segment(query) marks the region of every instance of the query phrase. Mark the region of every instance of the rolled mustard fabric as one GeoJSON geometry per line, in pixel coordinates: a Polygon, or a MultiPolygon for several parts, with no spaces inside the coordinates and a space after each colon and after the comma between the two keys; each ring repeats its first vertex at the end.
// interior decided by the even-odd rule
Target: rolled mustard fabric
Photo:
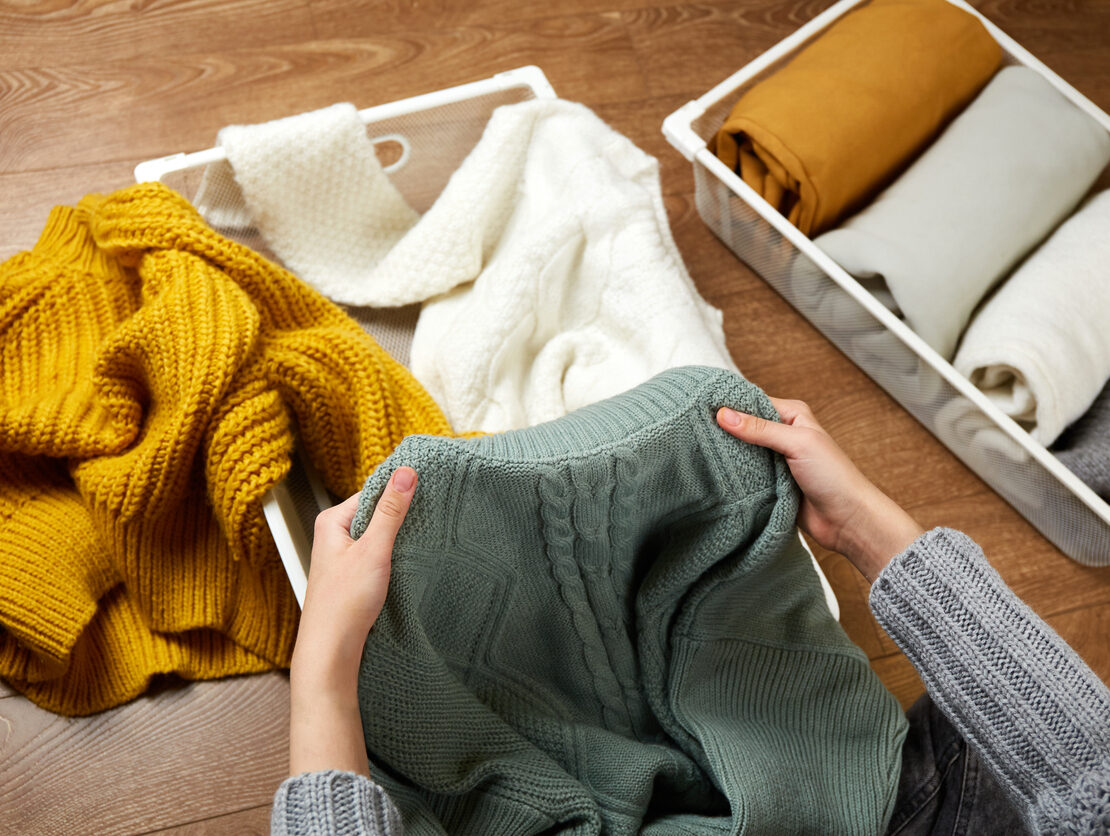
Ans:
{"type": "Polygon", "coordinates": [[[262,514],[261,499],[288,471],[295,438],[335,494],[349,496],[407,433],[450,433],[448,422],[421,386],[336,306],[286,271],[212,231],[182,196],[150,182],[54,209],[38,243],[0,267],[0,676],[39,705],[58,713],[87,715],[141,694],[152,675],[169,672],[196,679],[259,671],[289,664],[296,622],[296,603],[262,514]]]}
{"type": "Polygon", "coordinates": [[[1001,63],[1001,49],[977,18],[943,0],[876,0],[842,18],[798,53],[788,64],[744,92],[711,144],[717,156],[806,235],[816,235],[859,207],[903,167],[987,82],[1001,63]]]}

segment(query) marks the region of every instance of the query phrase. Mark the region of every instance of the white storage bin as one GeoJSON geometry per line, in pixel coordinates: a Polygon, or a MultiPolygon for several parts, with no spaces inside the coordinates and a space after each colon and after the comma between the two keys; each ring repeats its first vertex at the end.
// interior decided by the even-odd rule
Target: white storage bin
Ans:
{"type": "MultiPolygon", "coordinates": [[[[799,49],[864,0],[841,0],[815,19],[696,100],[668,116],[663,124],[663,135],[693,164],[698,212],[707,225],[735,253],[1052,542],[1076,561],[1091,566],[1110,566],[1110,506],[962,376],[953,367],[728,168],[706,147],[744,91],[786,63],[799,49]]],[[[947,0],[980,18],[1002,48],[1004,64],[1022,64],[1040,73],[1064,95],[1110,132],[1110,118],[966,3],[947,0]]]]}
{"type": "MultiPolygon", "coordinates": [[[[526,66],[479,81],[358,111],[392,181],[411,206],[422,213],[434,203],[450,177],[479,140],[494,110],[499,106],[557,95],[538,66],[526,66]]],[[[228,164],[224,150],[218,147],[192,153],[180,153],[140,163],[135,170],[136,182],[160,181],[191,199],[217,231],[281,263],[266,246],[254,223],[232,176],[217,178],[223,189],[201,188],[206,168],[228,164]]],[[[295,454],[289,475],[264,497],[264,513],[299,604],[303,605],[315,518],[319,512],[341,499],[330,495],[306,459],[295,454]]],[[[420,305],[384,310],[342,306],[395,358],[408,367],[409,351],[420,305]]],[[[838,601],[803,537],[798,535],[814,563],[831,613],[839,619],[838,601]]]]}

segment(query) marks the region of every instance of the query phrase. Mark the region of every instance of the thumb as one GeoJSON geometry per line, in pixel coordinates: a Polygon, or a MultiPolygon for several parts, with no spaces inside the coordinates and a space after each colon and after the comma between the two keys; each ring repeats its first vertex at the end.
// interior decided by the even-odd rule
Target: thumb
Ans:
{"type": "Polygon", "coordinates": [[[797,429],[788,425],[768,420],[762,417],[736,411],[727,407],[721,407],[716,414],[717,422],[726,432],[743,441],[760,446],[766,447],[789,457],[795,454],[797,429]]]}
{"type": "Polygon", "coordinates": [[[406,516],[415,492],[417,473],[411,467],[399,467],[392,475],[376,505],[375,509],[367,528],[357,542],[360,550],[365,550],[375,557],[387,557],[391,555],[396,536],[406,516]]]}

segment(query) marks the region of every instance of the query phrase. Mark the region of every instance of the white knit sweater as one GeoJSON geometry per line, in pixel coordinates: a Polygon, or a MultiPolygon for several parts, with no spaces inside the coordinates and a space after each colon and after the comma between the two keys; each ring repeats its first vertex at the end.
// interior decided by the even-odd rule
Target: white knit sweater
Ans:
{"type": "Polygon", "coordinates": [[[723,338],[721,313],[700,298],[671,236],[659,186],[657,162],[580,105],[558,100],[536,100],[495,110],[480,142],[452,178],[434,206],[393,252],[414,245],[457,276],[459,288],[425,303],[412,344],[412,370],[440,404],[456,430],[500,431],[549,420],[637,385],[668,367],[690,364],[735,369],[723,338]]]}
{"type": "Polygon", "coordinates": [[[381,168],[350,104],[256,126],[227,128],[219,134],[253,218],[271,249],[292,269],[335,301],[382,308],[426,301],[411,345],[411,367],[459,431],[499,431],[538,423],[635,386],[668,367],[699,364],[735,370],[724,340],[721,313],[700,298],[672,239],[660,191],[657,162],[583,106],[559,100],[541,99],[496,109],[478,143],[425,214],[417,221],[381,168]]]}

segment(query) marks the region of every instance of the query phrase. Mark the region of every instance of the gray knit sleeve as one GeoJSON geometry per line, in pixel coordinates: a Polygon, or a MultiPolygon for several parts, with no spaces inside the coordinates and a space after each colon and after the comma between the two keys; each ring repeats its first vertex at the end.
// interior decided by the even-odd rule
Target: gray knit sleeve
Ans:
{"type": "Polygon", "coordinates": [[[972,540],[956,530],[937,528],[921,536],[882,571],[872,588],[869,601],[877,619],[917,668],[932,699],[978,752],[1017,803],[1035,832],[1070,834],[1110,833],[1110,691],[1058,634],[1012,593],[972,540]]]}
{"type": "Polygon", "coordinates": [[[368,778],[351,772],[329,770],[305,773],[285,779],[276,792],[271,815],[271,836],[324,836],[328,834],[345,834],[365,836],[402,836],[403,828],[400,815],[385,790],[368,778]]]}

